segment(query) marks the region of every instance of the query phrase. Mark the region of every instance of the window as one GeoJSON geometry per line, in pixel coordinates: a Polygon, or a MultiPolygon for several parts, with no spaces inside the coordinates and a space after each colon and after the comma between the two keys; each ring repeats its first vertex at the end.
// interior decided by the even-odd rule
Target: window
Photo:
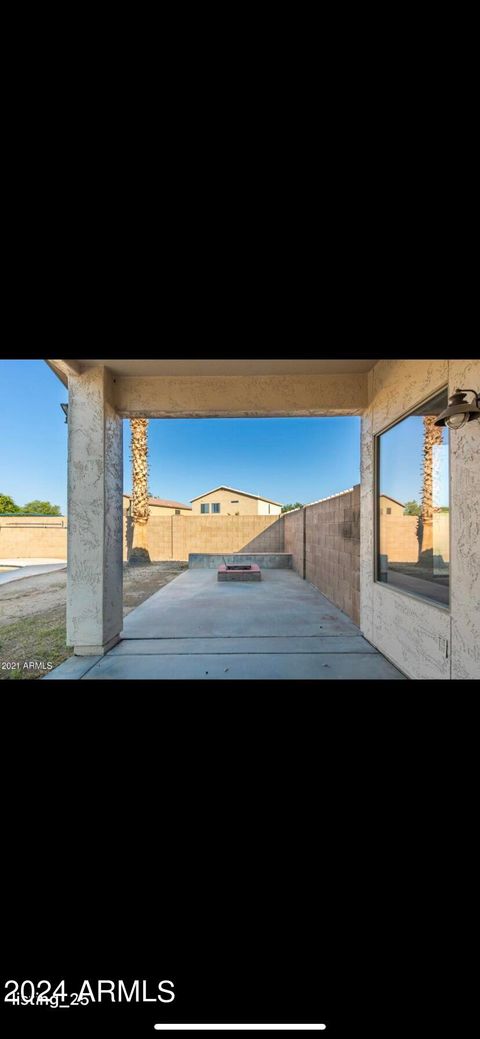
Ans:
{"type": "Polygon", "coordinates": [[[207,503],[202,503],[200,507],[201,513],[204,514],[209,513],[210,509],[210,505],[207,503]]]}
{"type": "Polygon", "coordinates": [[[218,503],[212,503],[211,509],[212,513],[220,513],[220,504],[218,503]]]}
{"type": "Polygon", "coordinates": [[[181,513],[180,514],[180,509],[175,509],[175,515],[180,515],[181,513]]]}
{"type": "Polygon", "coordinates": [[[426,598],[444,606],[449,605],[449,451],[448,428],[434,426],[435,419],[448,403],[446,388],[377,438],[377,580],[399,590],[426,598]]]}

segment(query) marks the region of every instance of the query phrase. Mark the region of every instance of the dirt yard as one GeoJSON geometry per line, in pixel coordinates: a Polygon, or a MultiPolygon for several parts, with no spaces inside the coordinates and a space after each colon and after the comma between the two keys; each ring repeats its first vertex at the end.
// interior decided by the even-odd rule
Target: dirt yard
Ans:
{"type": "MultiPolygon", "coordinates": [[[[11,679],[36,679],[47,673],[47,663],[55,667],[72,654],[73,649],[66,646],[66,570],[21,579],[0,586],[0,680],[11,679]]],[[[124,616],[159,589],[171,581],[187,568],[187,562],[157,562],[146,566],[131,567],[124,563],[123,606],[124,616]]]]}

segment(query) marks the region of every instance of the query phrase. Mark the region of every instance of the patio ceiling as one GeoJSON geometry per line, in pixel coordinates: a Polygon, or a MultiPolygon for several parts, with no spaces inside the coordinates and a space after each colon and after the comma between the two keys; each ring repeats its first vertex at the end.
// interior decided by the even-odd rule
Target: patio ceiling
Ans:
{"type": "Polygon", "coordinates": [[[77,360],[51,360],[47,361],[66,386],[69,374],[80,373],[98,366],[105,366],[116,376],[142,377],[155,376],[211,376],[314,375],[354,374],[367,372],[376,364],[376,360],[320,360],[310,359],[248,360],[244,359],[206,360],[163,359],[159,360],[87,359],[77,360]]]}

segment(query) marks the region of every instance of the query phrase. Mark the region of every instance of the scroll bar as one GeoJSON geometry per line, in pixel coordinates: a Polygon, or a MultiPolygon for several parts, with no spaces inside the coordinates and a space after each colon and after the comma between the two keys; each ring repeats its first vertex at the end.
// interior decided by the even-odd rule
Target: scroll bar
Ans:
{"type": "Polygon", "coordinates": [[[158,1023],[154,1025],[154,1029],[160,1031],[315,1031],[326,1030],[326,1025],[323,1023],[313,1024],[309,1023],[285,1024],[269,1024],[265,1023],[259,1024],[252,1024],[248,1023],[240,1024],[236,1023],[224,1024],[215,1023],[211,1024],[199,1023],[195,1024],[191,1023],[186,1024],[174,1023],[158,1023]]]}

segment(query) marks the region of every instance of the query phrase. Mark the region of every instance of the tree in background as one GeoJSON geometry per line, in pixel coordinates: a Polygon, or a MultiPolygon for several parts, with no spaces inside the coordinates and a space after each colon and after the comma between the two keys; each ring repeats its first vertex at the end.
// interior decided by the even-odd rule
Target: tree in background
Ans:
{"type": "Polygon", "coordinates": [[[35,515],[58,516],[62,515],[59,505],[53,505],[48,501],[34,500],[25,504],[24,506],[18,506],[9,495],[0,494],[0,513],[20,515],[35,515]]]}
{"type": "Polygon", "coordinates": [[[294,504],[287,504],[281,507],[281,513],[285,513],[292,510],[299,509],[304,507],[302,503],[297,502],[294,504]]]}
{"type": "Polygon", "coordinates": [[[33,500],[22,507],[20,511],[24,515],[36,515],[59,516],[61,515],[60,505],[52,505],[49,501],[33,500]]]}
{"type": "Polygon", "coordinates": [[[411,500],[406,503],[404,507],[404,515],[408,515],[421,516],[421,508],[419,504],[416,500],[411,500]]]}
{"type": "Polygon", "coordinates": [[[148,492],[148,419],[130,419],[131,437],[132,486],[131,514],[133,521],[133,539],[129,562],[133,564],[150,563],[150,558],[148,550],[147,524],[149,519],[148,492]]]}
{"type": "Polygon", "coordinates": [[[19,514],[20,509],[9,495],[1,494],[0,492],[0,514],[19,514]]]}

